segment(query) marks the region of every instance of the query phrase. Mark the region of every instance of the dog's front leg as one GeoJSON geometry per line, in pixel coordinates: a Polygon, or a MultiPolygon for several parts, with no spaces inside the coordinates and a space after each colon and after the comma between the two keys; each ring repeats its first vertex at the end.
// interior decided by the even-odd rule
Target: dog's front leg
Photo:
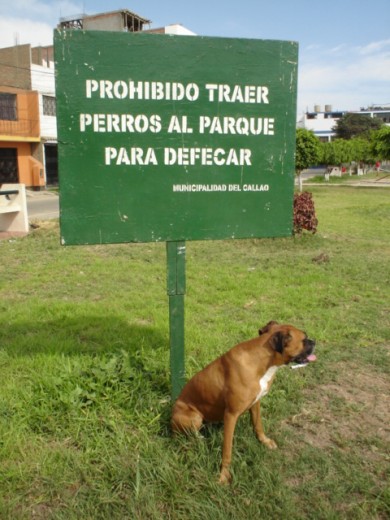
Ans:
{"type": "Polygon", "coordinates": [[[240,414],[235,413],[235,414],[225,410],[224,417],[224,435],[223,444],[222,461],[219,482],[223,484],[231,482],[231,475],[229,469],[231,461],[232,455],[233,440],[234,432],[239,415],[240,414]]]}
{"type": "Polygon", "coordinates": [[[265,435],[262,422],[260,408],[260,400],[250,408],[250,411],[253,427],[256,433],[257,439],[270,449],[276,449],[277,445],[274,441],[265,435]]]}

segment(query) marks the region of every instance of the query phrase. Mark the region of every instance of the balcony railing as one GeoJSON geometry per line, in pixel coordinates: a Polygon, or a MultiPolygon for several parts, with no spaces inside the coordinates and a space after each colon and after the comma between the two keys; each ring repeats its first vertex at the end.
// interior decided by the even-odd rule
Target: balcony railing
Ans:
{"type": "Polygon", "coordinates": [[[0,139],[2,135],[3,136],[21,137],[28,138],[38,138],[40,135],[40,130],[39,120],[35,119],[27,119],[19,119],[14,121],[6,120],[0,120],[0,139]]]}

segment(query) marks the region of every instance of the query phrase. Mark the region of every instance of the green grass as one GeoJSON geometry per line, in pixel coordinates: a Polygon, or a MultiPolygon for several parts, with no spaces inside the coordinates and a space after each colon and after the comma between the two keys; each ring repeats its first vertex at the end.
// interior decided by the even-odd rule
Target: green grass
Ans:
{"type": "Polygon", "coordinates": [[[58,225],[44,225],[23,239],[1,240],[0,302],[0,519],[243,519],[254,518],[281,519],[385,519],[390,513],[388,430],[390,315],[390,286],[389,194],[387,190],[311,187],[319,220],[318,234],[284,239],[187,242],[186,365],[188,377],[239,341],[255,336],[258,328],[271,319],[295,324],[317,340],[318,361],[303,370],[282,369],[262,406],[266,432],[279,444],[279,450],[270,452],[256,441],[247,416],[240,418],[235,437],[231,487],[216,484],[221,455],[222,427],[206,427],[203,439],[172,438],[169,430],[170,398],[165,244],[60,247],[58,225]]]}

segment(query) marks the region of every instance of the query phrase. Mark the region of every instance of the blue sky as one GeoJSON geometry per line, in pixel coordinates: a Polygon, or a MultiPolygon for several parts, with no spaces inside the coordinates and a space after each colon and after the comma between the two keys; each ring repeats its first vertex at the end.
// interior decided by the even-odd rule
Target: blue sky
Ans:
{"type": "Polygon", "coordinates": [[[151,20],[154,28],[175,23],[180,23],[199,35],[245,38],[293,40],[299,42],[298,116],[307,109],[312,110],[314,105],[332,105],[334,109],[354,110],[374,104],[379,105],[390,104],[390,0],[372,0],[365,2],[354,0],[243,0],[236,2],[229,0],[198,0],[192,3],[181,0],[122,0],[118,2],[106,0],[0,0],[0,47],[12,46],[15,42],[47,45],[52,43],[52,31],[60,17],[84,12],[91,14],[125,8],[151,20]]]}

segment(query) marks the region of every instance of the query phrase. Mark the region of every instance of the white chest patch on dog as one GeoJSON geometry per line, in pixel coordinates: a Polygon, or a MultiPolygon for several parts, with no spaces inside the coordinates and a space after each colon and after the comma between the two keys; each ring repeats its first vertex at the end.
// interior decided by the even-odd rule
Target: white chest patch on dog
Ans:
{"type": "Polygon", "coordinates": [[[260,399],[266,395],[267,395],[271,381],[279,367],[277,366],[271,366],[266,372],[260,379],[259,382],[260,390],[255,399],[252,405],[254,404],[260,399]]]}

